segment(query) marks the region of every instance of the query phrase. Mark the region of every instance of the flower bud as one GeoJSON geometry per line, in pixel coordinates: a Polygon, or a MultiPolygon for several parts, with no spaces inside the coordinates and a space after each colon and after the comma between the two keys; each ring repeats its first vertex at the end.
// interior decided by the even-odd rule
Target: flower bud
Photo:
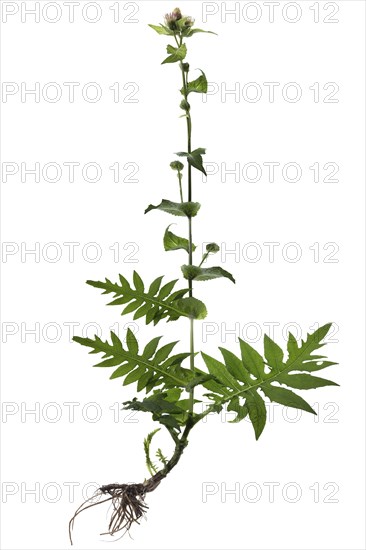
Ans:
{"type": "Polygon", "coordinates": [[[206,245],[206,251],[209,253],[217,253],[220,249],[220,247],[215,243],[210,243],[206,245]]]}
{"type": "Polygon", "coordinates": [[[170,167],[174,170],[180,171],[183,170],[184,166],[180,161],[174,161],[170,163],[170,167]]]}
{"type": "Polygon", "coordinates": [[[182,67],[184,72],[188,73],[189,71],[189,63],[185,62],[186,63],[182,63],[182,67]]]}
{"type": "Polygon", "coordinates": [[[183,99],[180,104],[180,108],[186,111],[189,111],[190,109],[190,105],[187,100],[183,99]]]}
{"type": "Polygon", "coordinates": [[[178,26],[177,26],[176,22],[182,18],[182,16],[181,12],[179,8],[175,8],[172,13],[169,13],[165,15],[165,25],[171,30],[178,30],[178,26]]]}
{"type": "Polygon", "coordinates": [[[189,16],[185,18],[184,26],[187,28],[189,28],[193,26],[195,21],[195,19],[189,16]]]}

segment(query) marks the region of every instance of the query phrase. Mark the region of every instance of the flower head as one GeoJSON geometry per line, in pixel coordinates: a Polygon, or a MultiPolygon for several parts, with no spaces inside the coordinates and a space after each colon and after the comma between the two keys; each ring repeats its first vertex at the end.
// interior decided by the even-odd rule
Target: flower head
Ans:
{"type": "Polygon", "coordinates": [[[182,15],[180,10],[179,8],[175,8],[172,12],[165,15],[165,23],[168,28],[172,30],[178,30],[176,23],[178,20],[182,19],[182,15]]]}

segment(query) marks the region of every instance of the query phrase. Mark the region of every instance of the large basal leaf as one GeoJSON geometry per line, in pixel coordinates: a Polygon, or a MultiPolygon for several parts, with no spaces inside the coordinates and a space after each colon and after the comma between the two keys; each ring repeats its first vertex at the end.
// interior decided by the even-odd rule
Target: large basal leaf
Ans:
{"type": "Polygon", "coordinates": [[[145,214],[156,209],[176,216],[195,217],[199,210],[201,205],[196,202],[188,202],[178,203],[163,199],[161,203],[155,206],[151,204],[145,209],[145,214]]]}
{"type": "Polygon", "coordinates": [[[122,315],[134,312],[133,319],[145,317],[146,324],[153,322],[155,326],[160,320],[174,321],[178,319],[182,316],[195,319],[202,319],[208,314],[205,305],[199,300],[195,298],[185,298],[184,296],[188,293],[188,289],[183,289],[172,292],[178,280],[174,280],[162,285],[163,276],[156,278],[147,289],[138,273],[135,271],[133,275],[134,289],[124,276],[119,275],[120,284],[113,283],[107,278],[105,282],[88,280],[86,283],[94,287],[102,289],[104,294],[113,293],[114,299],[108,305],[120,306],[123,305],[122,315]]]}
{"type": "Polygon", "coordinates": [[[176,63],[174,62],[182,61],[186,56],[187,52],[187,48],[185,44],[180,45],[182,46],[176,47],[169,45],[167,47],[167,53],[170,54],[162,63],[162,64],[171,63],[176,63]]]}
{"type": "MultiPolygon", "coordinates": [[[[298,344],[293,335],[289,334],[288,345],[288,358],[284,362],[284,354],[281,348],[266,335],[264,339],[264,358],[252,346],[240,339],[241,358],[224,348],[220,348],[224,360],[224,364],[211,356],[201,353],[210,374],[214,376],[214,380],[203,381],[202,385],[211,392],[210,396],[218,406],[228,403],[228,410],[237,411],[236,421],[240,421],[248,414],[255,430],[255,435],[258,440],[264,428],[266,421],[266,411],[263,396],[267,397],[270,401],[316,414],[310,405],[301,397],[288,388],[304,390],[326,386],[339,385],[332,381],[308,374],[313,371],[323,369],[336,363],[328,361],[323,361],[324,357],[312,353],[325,345],[323,341],[331,326],[330,323],[321,327],[298,344]],[[306,375],[301,371],[307,371],[306,375]]],[[[195,373],[203,374],[197,368],[195,373]]]]}
{"type": "MultiPolygon", "coordinates": [[[[200,70],[202,74],[198,78],[193,81],[187,83],[187,94],[188,96],[191,92],[200,93],[207,93],[207,89],[208,85],[206,77],[204,72],[200,69],[198,70],[200,70]]],[[[185,89],[183,88],[180,90],[183,95],[185,95],[185,89]]]]}
{"type": "Polygon", "coordinates": [[[145,389],[148,393],[152,388],[159,386],[170,387],[172,384],[184,388],[196,376],[191,370],[181,368],[181,364],[191,353],[171,354],[177,342],[172,342],[159,348],[159,342],[161,337],[155,338],[147,344],[141,353],[137,340],[132,331],[128,329],[126,337],[126,348],[122,343],[118,336],[111,331],[111,343],[96,336],[92,339],[75,336],[73,341],[90,348],[92,354],[103,353],[102,361],[93,366],[106,368],[117,367],[109,378],[124,378],[123,386],[137,382],[137,391],[145,389]]]}
{"type": "MultiPolygon", "coordinates": [[[[182,249],[189,253],[189,240],[185,238],[180,237],[176,235],[169,230],[170,226],[169,225],[165,232],[163,242],[165,251],[171,251],[178,250],[182,249]]],[[[192,244],[192,251],[196,250],[196,245],[192,244]]]]}
{"type": "Polygon", "coordinates": [[[204,148],[198,148],[190,153],[186,152],[181,152],[175,153],[180,157],[186,157],[189,164],[206,175],[207,176],[206,172],[203,166],[203,162],[202,155],[206,153],[206,149],[204,148]]]}
{"type": "Polygon", "coordinates": [[[235,284],[235,278],[227,271],[220,267],[201,268],[201,267],[189,265],[183,265],[181,267],[184,277],[189,280],[201,281],[205,281],[220,278],[226,278],[230,279],[235,284]]]}

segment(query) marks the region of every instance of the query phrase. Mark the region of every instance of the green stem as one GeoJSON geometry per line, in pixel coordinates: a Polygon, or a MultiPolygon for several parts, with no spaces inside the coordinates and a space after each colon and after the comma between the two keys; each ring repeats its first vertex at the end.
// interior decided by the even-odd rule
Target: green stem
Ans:
{"type": "Polygon", "coordinates": [[[201,262],[200,261],[199,267],[203,266],[202,265],[209,255],[209,252],[206,252],[203,256],[201,262]]]}
{"type": "Polygon", "coordinates": [[[180,195],[181,203],[185,202],[183,200],[182,183],[182,175],[180,171],[181,170],[178,170],[178,174],[179,184],[180,195]]]}
{"type": "MultiPolygon", "coordinates": [[[[194,372],[194,320],[190,318],[190,369],[194,372]]],[[[192,124],[190,110],[186,110],[187,136],[187,152],[191,154],[192,148],[191,144],[192,124]]],[[[188,230],[189,254],[188,265],[193,266],[193,260],[192,221],[190,216],[188,219],[188,230]]],[[[187,78],[183,67],[183,63],[180,61],[180,65],[182,76],[184,98],[187,102],[188,92],[187,78]]],[[[188,202],[192,201],[192,168],[189,162],[188,165],[188,202]]],[[[193,415],[194,403],[194,389],[192,388],[189,392],[189,412],[193,415]]],[[[193,289],[192,280],[189,280],[189,297],[193,297],[193,289]]],[[[183,38],[181,35],[178,43],[176,35],[173,35],[179,48],[183,42],[183,38]]]]}

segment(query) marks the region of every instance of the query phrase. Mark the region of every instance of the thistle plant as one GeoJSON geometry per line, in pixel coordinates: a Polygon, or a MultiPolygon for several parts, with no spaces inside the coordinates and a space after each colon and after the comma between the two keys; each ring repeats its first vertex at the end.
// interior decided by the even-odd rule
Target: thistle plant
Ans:
{"type": "Polygon", "coordinates": [[[152,420],[161,425],[146,436],[143,444],[149,477],[140,483],[103,485],[93,497],[82,504],[70,521],[70,537],[75,518],[81,511],[104,502],[113,504],[107,533],[111,535],[127,531],[144,516],[147,509],[144,497],[154,490],[179,462],[188,443],[190,431],[211,412],[220,413],[224,407],[236,416],[232,421],[237,423],[248,417],[254,429],[255,439],[260,438],[266,423],[266,400],[316,414],[310,405],[292,389],[305,390],[338,384],[312,374],[337,363],[326,360],[325,356],[314,353],[325,345],[323,341],[332,325],[328,322],[300,342],[289,332],[286,353],[271,338],[265,335],[263,355],[241,338],[237,354],[223,347],[219,348],[222,357],[218,359],[196,350],[194,339],[194,325],[208,315],[205,304],[194,295],[202,282],[218,278],[226,278],[235,284],[234,277],[220,266],[203,267],[220,248],[216,243],[208,243],[200,259],[194,261],[193,256],[198,254],[198,249],[193,243],[193,222],[199,213],[201,205],[193,200],[193,176],[196,170],[206,174],[203,163],[204,148],[193,146],[191,104],[194,94],[207,94],[207,79],[203,71],[193,80],[190,76],[190,64],[186,61],[188,40],[197,33],[211,32],[195,28],[193,17],[185,16],[177,8],[165,16],[164,24],[150,26],[155,32],[170,38],[173,43],[167,46],[167,56],[161,64],[176,64],[181,72],[180,105],[187,132],[185,151],[177,152],[177,158],[170,163],[172,174],[177,179],[180,202],[164,199],[157,205],[149,204],[144,214],[156,211],[182,218],[187,232],[185,237],[174,234],[168,225],[163,238],[164,249],[186,255],[187,260],[181,267],[183,283],[176,288],[178,280],[163,282],[163,276],[159,276],[147,285],[135,270],[131,282],[121,274],[118,281],[87,281],[88,285],[102,290],[114,298],[108,304],[122,309],[122,315],[133,314],[133,319],[144,319],[147,325],[168,322],[186,321],[189,332],[189,350],[175,351],[177,341],[161,344],[161,336],[155,337],[143,346],[129,328],[123,342],[113,331],[109,340],[74,337],[74,341],[91,349],[91,354],[103,354],[102,360],[94,366],[114,369],[110,379],[123,379],[123,385],[136,384],[139,396],[123,403],[124,408],[151,414],[152,420]],[[172,456],[168,459],[160,448],[152,455],[152,441],[161,428],[166,429],[174,444],[172,456]],[[207,408],[202,408],[202,398],[208,401],[207,408]]]}

